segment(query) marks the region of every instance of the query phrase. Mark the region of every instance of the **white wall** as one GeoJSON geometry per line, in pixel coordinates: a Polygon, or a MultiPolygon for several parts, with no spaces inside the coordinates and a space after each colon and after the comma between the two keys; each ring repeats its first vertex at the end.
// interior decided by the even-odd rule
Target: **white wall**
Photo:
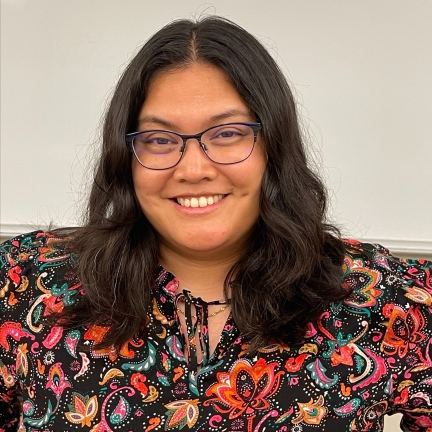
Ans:
{"type": "Polygon", "coordinates": [[[213,4],[190,0],[179,1],[111,0],[3,0],[1,14],[1,193],[0,233],[7,236],[29,228],[26,224],[46,224],[52,221],[62,226],[77,222],[77,203],[84,167],[88,163],[90,146],[97,138],[99,121],[113,86],[125,65],[141,44],[156,30],[173,19],[203,12],[215,13],[231,18],[256,35],[268,47],[287,74],[297,94],[301,113],[314,145],[322,154],[325,175],[332,194],[332,216],[352,236],[380,240],[395,249],[412,248],[413,252],[432,253],[432,145],[432,24],[432,1],[368,0],[296,0],[267,1],[239,0],[215,0],[213,4]]]}
{"type": "MultiPolygon", "coordinates": [[[[432,127],[432,2],[389,0],[298,1],[216,0],[211,4],[198,1],[92,0],[2,0],[1,5],[1,193],[0,235],[8,236],[27,229],[28,224],[46,224],[52,221],[62,226],[77,222],[77,206],[84,168],[89,162],[89,149],[98,136],[99,120],[116,79],[137,48],[155,31],[172,19],[205,12],[223,15],[241,24],[258,37],[268,47],[287,74],[296,92],[304,122],[315,146],[322,154],[325,175],[332,193],[332,216],[349,235],[380,240],[403,252],[404,248],[414,253],[432,253],[432,127]]],[[[397,430],[398,419],[390,419],[385,430],[397,430]]]]}

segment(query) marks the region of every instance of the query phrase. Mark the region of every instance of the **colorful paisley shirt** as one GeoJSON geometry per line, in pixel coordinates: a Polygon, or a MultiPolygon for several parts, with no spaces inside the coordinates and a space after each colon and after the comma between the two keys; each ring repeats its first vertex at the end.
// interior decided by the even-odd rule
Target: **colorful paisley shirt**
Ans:
{"type": "Polygon", "coordinates": [[[119,351],[94,349],[95,344],[103,338],[106,328],[98,326],[69,330],[45,325],[43,319],[50,310],[58,311],[85,295],[83,287],[72,271],[70,255],[57,247],[53,236],[42,231],[20,236],[0,246],[0,431],[172,431],[295,431],[382,431],[384,414],[403,413],[401,428],[406,431],[432,431],[432,263],[424,260],[406,260],[395,258],[381,246],[347,240],[342,284],[353,291],[350,297],[329,307],[316,322],[310,323],[303,345],[295,349],[281,345],[266,345],[254,356],[244,354],[247,346],[232,317],[228,318],[215,352],[205,359],[199,371],[192,370],[184,355],[183,338],[175,306],[178,283],[174,276],[161,267],[155,285],[150,335],[144,339],[137,337],[125,343],[119,351]]]}

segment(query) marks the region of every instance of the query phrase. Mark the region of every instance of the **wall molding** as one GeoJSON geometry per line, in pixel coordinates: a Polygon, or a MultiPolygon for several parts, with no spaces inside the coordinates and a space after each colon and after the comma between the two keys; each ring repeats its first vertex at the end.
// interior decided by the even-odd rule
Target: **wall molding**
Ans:
{"type": "MultiPolygon", "coordinates": [[[[395,239],[385,238],[358,238],[358,240],[369,243],[378,243],[384,246],[397,256],[408,257],[417,257],[432,258],[432,240],[395,239]]],[[[0,224],[0,240],[4,241],[23,233],[46,228],[30,224],[6,224],[0,224]]]]}
{"type": "MultiPolygon", "coordinates": [[[[1,223],[0,228],[0,241],[2,242],[21,234],[38,230],[43,230],[47,229],[47,226],[43,226],[35,224],[27,223],[23,224],[1,223]]],[[[55,226],[50,228],[56,228],[55,226]]]]}
{"type": "Polygon", "coordinates": [[[410,256],[417,257],[432,258],[432,240],[424,240],[402,239],[371,238],[361,238],[360,241],[368,243],[377,243],[382,245],[391,251],[395,256],[410,257],[410,256]]]}

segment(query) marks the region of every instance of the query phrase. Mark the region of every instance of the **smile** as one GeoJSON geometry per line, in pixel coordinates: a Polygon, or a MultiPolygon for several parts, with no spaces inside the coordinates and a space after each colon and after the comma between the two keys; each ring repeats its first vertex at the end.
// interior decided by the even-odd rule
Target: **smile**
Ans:
{"type": "Polygon", "coordinates": [[[213,195],[215,196],[211,196],[205,197],[206,196],[198,197],[193,197],[189,198],[177,197],[176,199],[177,203],[184,207],[193,207],[191,208],[206,207],[212,205],[218,202],[224,198],[224,195],[213,195]]]}

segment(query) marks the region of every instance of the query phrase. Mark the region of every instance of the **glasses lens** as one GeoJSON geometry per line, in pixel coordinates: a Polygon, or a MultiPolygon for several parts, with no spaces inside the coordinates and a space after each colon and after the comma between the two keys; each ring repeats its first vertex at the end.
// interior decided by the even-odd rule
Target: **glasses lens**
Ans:
{"type": "Polygon", "coordinates": [[[179,160],[181,156],[180,150],[183,143],[181,138],[175,134],[165,131],[153,130],[155,131],[146,131],[134,137],[133,142],[133,150],[139,162],[146,167],[154,169],[164,169],[175,165],[179,160]]]}
{"type": "Polygon", "coordinates": [[[214,127],[205,132],[202,137],[202,142],[206,147],[206,153],[214,162],[223,163],[234,163],[242,161],[249,157],[254,147],[254,131],[250,126],[241,124],[227,124],[214,127]]]}

